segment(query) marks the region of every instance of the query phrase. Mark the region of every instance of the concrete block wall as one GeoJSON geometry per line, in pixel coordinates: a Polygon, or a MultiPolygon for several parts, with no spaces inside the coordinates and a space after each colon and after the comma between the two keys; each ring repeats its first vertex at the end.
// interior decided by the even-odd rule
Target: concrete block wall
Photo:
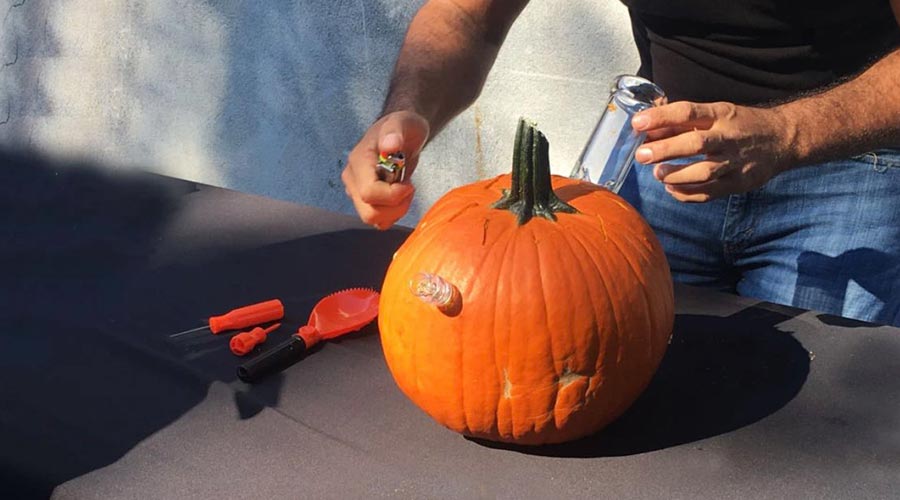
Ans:
{"type": "MultiPolygon", "coordinates": [[[[0,0],[0,147],[31,147],[50,154],[84,156],[115,168],[141,168],[252,193],[352,213],[338,178],[347,153],[379,111],[393,63],[409,21],[423,0],[274,0],[265,2],[193,0],[0,0]]],[[[616,1],[578,0],[532,0],[511,32],[480,98],[427,147],[416,175],[417,199],[404,223],[413,225],[427,208],[449,188],[507,171],[516,119],[521,114],[537,120],[551,141],[551,159],[555,173],[567,174],[601,110],[609,82],[616,74],[635,71],[638,66],[625,7],[616,1]]]]}

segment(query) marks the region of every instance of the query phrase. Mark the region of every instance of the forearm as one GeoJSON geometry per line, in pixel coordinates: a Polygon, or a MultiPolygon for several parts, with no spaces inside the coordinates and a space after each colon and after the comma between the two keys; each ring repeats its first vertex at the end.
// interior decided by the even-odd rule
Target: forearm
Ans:
{"type": "Polygon", "coordinates": [[[395,67],[383,114],[403,110],[415,111],[429,121],[432,137],[456,115],[470,105],[477,97],[511,24],[526,4],[528,0],[431,0],[422,7],[411,23],[395,67]]]}
{"type": "Polygon", "coordinates": [[[900,147],[900,49],[884,57],[856,78],[819,94],[799,99],[775,108],[784,119],[790,148],[794,156],[792,163],[802,165],[854,155],[885,147],[900,147]]]}

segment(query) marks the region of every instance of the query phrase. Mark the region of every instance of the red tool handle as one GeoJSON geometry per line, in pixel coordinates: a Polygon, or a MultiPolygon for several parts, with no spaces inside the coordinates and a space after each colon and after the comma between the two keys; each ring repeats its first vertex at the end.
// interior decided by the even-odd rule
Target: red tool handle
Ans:
{"type": "Polygon", "coordinates": [[[227,330],[233,330],[261,324],[282,319],[284,315],[284,307],[280,300],[275,299],[250,305],[235,309],[223,315],[213,317],[209,318],[209,326],[212,333],[217,334],[227,330]]]}
{"type": "Polygon", "coordinates": [[[311,325],[305,325],[300,327],[295,335],[303,340],[307,349],[312,347],[318,343],[322,339],[321,335],[315,327],[311,325]]]}
{"type": "Polygon", "coordinates": [[[229,345],[232,352],[238,356],[243,356],[249,353],[254,347],[260,343],[265,342],[267,335],[281,326],[280,322],[276,324],[264,329],[260,326],[248,331],[240,333],[230,339],[229,345]]]}

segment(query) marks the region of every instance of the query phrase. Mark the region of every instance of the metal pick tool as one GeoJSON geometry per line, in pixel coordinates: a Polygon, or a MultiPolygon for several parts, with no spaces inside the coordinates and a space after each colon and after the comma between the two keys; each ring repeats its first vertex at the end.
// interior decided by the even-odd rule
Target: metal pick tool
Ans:
{"type": "Polygon", "coordinates": [[[403,182],[405,175],[405,155],[401,152],[397,152],[392,154],[384,155],[383,153],[379,154],[379,159],[376,165],[379,179],[386,182],[391,183],[403,182]]]}

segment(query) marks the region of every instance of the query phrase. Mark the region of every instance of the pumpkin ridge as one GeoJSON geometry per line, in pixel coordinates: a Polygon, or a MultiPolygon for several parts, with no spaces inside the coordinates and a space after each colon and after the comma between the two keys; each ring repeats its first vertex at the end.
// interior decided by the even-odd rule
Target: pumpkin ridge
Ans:
{"type": "MultiPolygon", "coordinates": [[[[566,273],[561,273],[561,276],[553,277],[545,277],[544,271],[546,266],[541,265],[544,259],[552,262],[559,263],[567,259],[560,258],[560,251],[552,252],[549,256],[541,254],[541,247],[537,246],[537,262],[536,269],[541,281],[541,302],[544,306],[544,312],[549,333],[548,337],[551,357],[553,361],[553,370],[558,374],[569,369],[568,361],[573,356],[569,354],[561,360],[559,343],[564,342],[568,348],[564,351],[573,350],[578,343],[576,339],[577,332],[557,332],[552,329],[548,295],[545,287],[554,280],[564,279],[567,286],[562,286],[570,291],[573,287],[566,273]],[[562,370],[556,365],[559,358],[562,370]],[[566,335],[566,339],[556,339],[562,335],[566,335]]],[[[556,410],[559,403],[560,392],[562,388],[558,383],[554,382],[554,394],[550,402],[550,411],[556,410]]],[[[563,240],[566,238],[559,238],[561,230],[556,224],[552,226],[554,240],[563,240]]],[[[554,414],[553,424],[557,429],[561,427],[554,414]]],[[[546,246],[543,251],[547,253],[546,246]]]]}
{"type": "MultiPolygon", "coordinates": [[[[636,271],[626,255],[616,246],[617,251],[629,264],[629,268],[632,274],[640,281],[641,275],[636,271]]],[[[642,296],[644,297],[646,315],[641,316],[653,316],[654,311],[647,302],[646,292],[645,287],[640,287],[642,296]]],[[[617,409],[616,413],[621,414],[634,401],[624,400],[619,403],[624,407],[617,409]]],[[[650,346],[655,340],[653,334],[654,330],[648,330],[646,341],[650,346]]],[[[619,337],[619,344],[620,348],[616,359],[622,359],[622,354],[621,347],[627,339],[619,337]]],[[[649,357],[648,355],[647,362],[658,364],[659,360],[655,359],[652,349],[649,357]]],[[[641,391],[646,388],[647,384],[652,380],[652,375],[641,384],[641,391]]],[[[577,232],[581,234],[575,234],[577,240],[582,241],[583,230],[579,228],[577,232]]],[[[648,326],[653,329],[654,326],[651,320],[648,326]]],[[[616,320],[618,325],[619,320],[618,317],[616,320]]],[[[577,224],[572,225],[577,227],[577,224]]]]}
{"type": "MultiPolygon", "coordinates": [[[[510,368],[509,372],[511,381],[520,380],[519,388],[524,384],[526,388],[530,382],[528,375],[532,368],[529,364],[531,351],[528,336],[523,336],[521,329],[515,328],[517,322],[530,311],[524,310],[517,313],[512,310],[514,305],[512,301],[508,301],[510,310],[509,317],[514,318],[507,327],[509,333],[507,351],[509,353],[518,353],[514,356],[509,356],[507,362],[510,368]]],[[[509,401],[511,409],[512,423],[511,430],[514,437],[522,436],[535,431],[534,426],[523,426],[522,422],[531,414],[531,407],[534,403],[528,398],[515,397],[515,384],[513,384],[511,390],[514,395],[509,401]]],[[[527,244],[516,244],[511,246],[512,254],[511,260],[513,272],[509,273],[507,280],[510,281],[509,291],[516,285],[520,288],[524,288],[521,280],[524,276],[517,275],[516,271],[521,269],[522,263],[525,259],[523,254],[532,248],[527,244]]],[[[512,235],[515,240],[529,240],[528,235],[516,230],[512,235]]]]}
{"type": "MultiPolygon", "coordinates": [[[[549,282],[545,280],[544,271],[545,266],[540,265],[542,264],[541,245],[535,244],[533,248],[534,252],[533,258],[535,262],[534,269],[541,286],[539,288],[540,294],[539,298],[540,302],[543,306],[544,319],[543,323],[549,334],[546,338],[549,348],[553,371],[556,372],[556,353],[554,347],[554,341],[555,333],[551,328],[550,319],[551,317],[545,288],[549,282]]],[[[547,402],[550,409],[554,407],[559,395],[559,387],[553,383],[554,392],[547,402]]],[[[533,240],[536,236],[534,230],[534,225],[528,228],[533,240]]],[[[552,424],[556,427],[555,418],[552,424]]]]}
{"type": "MultiPolygon", "coordinates": [[[[494,344],[495,366],[498,371],[502,371],[504,383],[504,391],[501,392],[496,409],[497,415],[497,431],[499,435],[503,434],[500,428],[501,424],[501,417],[500,413],[501,407],[504,403],[509,405],[510,414],[509,429],[509,435],[513,434],[512,423],[512,414],[511,397],[505,397],[507,385],[511,394],[512,384],[509,378],[509,372],[508,359],[502,361],[498,356],[501,351],[497,349],[498,337],[495,332],[494,339],[494,344]]],[[[510,264],[509,252],[515,239],[516,231],[512,225],[511,234],[507,240],[507,244],[503,251],[501,262],[501,266],[497,269],[497,283],[504,275],[503,271],[510,264]]],[[[493,298],[495,307],[492,308],[494,312],[492,320],[494,324],[498,323],[497,319],[498,309],[495,305],[499,302],[500,286],[494,288],[493,298]]],[[[509,353],[509,346],[511,343],[511,332],[507,330],[507,344],[505,352],[509,353]]],[[[507,317],[512,317],[512,312],[509,306],[511,306],[510,301],[506,301],[507,305],[507,317]]]]}
{"type": "MultiPolygon", "coordinates": [[[[568,333],[567,340],[575,351],[566,356],[560,363],[561,369],[557,369],[556,392],[551,410],[554,412],[554,420],[558,429],[563,428],[563,423],[578,409],[574,406],[559,408],[560,400],[565,388],[577,380],[565,381],[567,373],[586,378],[584,394],[585,400],[579,406],[584,406],[587,400],[586,396],[590,391],[591,380],[597,373],[597,361],[601,359],[600,344],[598,336],[599,326],[598,319],[594,313],[591,323],[591,339],[587,340],[588,345],[594,344],[598,346],[592,360],[588,358],[589,366],[580,365],[578,359],[571,360],[577,349],[579,332],[573,330],[568,333]],[[585,369],[590,373],[584,374],[585,369]],[[564,419],[560,422],[560,416],[564,419]]],[[[554,225],[554,232],[560,241],[566,241],[567,227],[575,223],[571,222],[564,225],[554,225]]],[[[567,254],[584,274],[585,271],[579,257],[571,246],[566,244],[567,254]]],[[[589,286],[584,288],[589,297],[590,309],[594,311],[594,297],[589,286]]],[[[567,278],[567,289],[571,290],[575,287],[567,278]]],[[[563,260],[557,256],[556,261],[563,260]]],[[[564,253],[560,249],[559,254],[564,253]]]]}
{"type": "MultiPolygon", "coordinates": [[[[606,375],[604,371],[606,367],[605,358],[608,346],[604,346],[602,335],[603,321],[597,314],[596,304],[604,301],[607,308],[612,308],[612,303],[608,285],[604,274],[598,271],[599,280],[602,287],[602,297],[597,297],[596,292],[592,286],[585,286],[591,306],[592,319],[591,324],[591,338],[588,345],[596,350],[593,361],[593,372],[592,379],[596,378],[597,383],[593,391],[597,391],[602,385],[606,375]]],[[[585,254],[590,255],[589,249],[577,238],[573,241],[567,238],[562,239],[581,269],[582,275],[587,275],[588,271],[583,263],[582,256],[575,248],[576,244],[585,254]]],[[[612,323],[618,336],[619,327],[614,314],[612,323]]],[[[593,392],[589,382],[586,392],[586,397],[593,392]]],[[[596,267],[596,260],[590,257],[595,267],[596,267]]]]}
{"type": "MultiPolygon", "coordinates": [[[[540,245],[535,245],[535,249],[537,264],[535,265],[538,277],[541,281],[541,285],[540,289],[541,293],[540,300],[544,307],[544,319],[549,335],[547,335],[547,342],[550,346],[550,359],[553,360],[553,371],[556,372],[556,353],[558,349],[556,349],[553,341],[556,336],[556,332],[551,329],[550,320],[550,308],[547,299],[547,281],[543,271],[547,268],[542,263],[540,245]]],[[[554,384],[553,391],[553,395],[548,402],[549,411],[556,407],[556,403],[559,399],[559,386],[554,384]]],[[[553,420],[553,426],[557,427],[555,417],[553,420]]],[[[532,227],[531,235],[535,235],[532,227]]]]}
{"type": "MultiPolygon", "coordinates": [[[[511,388],[508,371],[508,360],[502,361],[498,358],[501,351],[498,347],[498,336],[495,332],[492,340],[493,350],[492,355],[497,381],[504,383],[498,392],[499,396],[494,408],[496,432],[501,435],[500,426],[501,419],[500,410],[504,400],[509,401],[505,396],[508,384],[511,388]]],[[[506,238],[506,244],[500,255],[500,261],[501,265],[496,268],[496,276],[491,276],[492,280],[499,283],[504,270],[510,261],[509,257],[509,251],[514,241],[515,226],[507,226],[495,239],[506,238]]],[[[495,331],[495,327],[498,323],[498,310],[496,306],[500,298],[500,287],[496,286],[490,295],[492,299],[491,308],[491,331],[495,331]]],[[[507,341],[512,337],[507,333],[507,341]]]]}
{"type": "MultiPolygon", "coordinates": [[[[465,345],[465,340],[469,336],[465,333],[463,333],[462,347],[460,351],[460,368],[459,372],[461,392],[461,402],[463,410],[465,427],[467,432],[472,432],[476,427],[480,428],[482,419],[478,414],[477,425],[473,426],[470,418],[468,408],[466,405],[465,385],[464,380],[466,376],[466,370],[464,360],[468,351],[465,345]]],[[[465,291],[460,290],[462,296],[470,296],[479,279],[478,273],[473,273],[473,276],[467,281],[465,291]]],[[[493,255],[494,248],[492,246],[488,251],[484,252],[474,269],[483,269],[486,263],[493,255]]],[[[500,238],[515,227],[509,226],[508,228],[496,236],[500,238]]],[[[494,345],[490,356],[485,356],[485,358],[495,358],[496,346],[494,345]]],[[[462,327],[465,332],[469,330],[464,322],[462,327]]],[[[491,217],[485,216],[485,222],[489,221],[491,217]]],[[[490,344],[496,344],[493,340],[490,344]]]]}
{"type": "Polygon", "coordinates": [[[598,263],[597,254],[583,241],[581,237],[570,229],[573,239],[581,248],[591,261],[598,274],[599,278],[604,290],[603,298],[607,310],[611,311],[611,325],[615,331],[607,334],[606,345],[604,345],[600,330],[604,326],[598,323],[594,333],[598,343],[598,350],[597,361],[599,365],[596,370],[601,379],[606,378],[607,371],[616,368],[607,366],[607,361],[612,349],[616,349],[615,363],[617,367],[621,356],[622,324],[614,304],[614,298],[608,277],[602,269],[607,269],[598,263]]]}
{"type": "MultiPolygon", "coordinates": [[[[628,263],[635,278],[639,280],[642,285],[646,285],[647,273],[640,273],[637,267],[644,267],[654,274],[659,272],[652,263],[649,257],[654,251],[653,245],[648,240],[645,242],[635,237],[633,233],[627,232],[621,241],[613,240],[614,247],[625,259],[628,263]],[[639,257],[639,260],[644,262],[633,263],[629,255],[636,255],[639,257]],[[623,245],[627,247],[632,252],[627,252],[622,249],[623,245]],[[643,263],[645,266],[638,266],[643,263]]],[[[655,314],[649,314],[653,311],[652,304],[658,302],[652,300],[648,293],[649,291],[647,286],[642,286],[641,288],[645,303],[648,313],[650,325],[650,331],[656,331],[659,326],[657,323],[657,318],[655,314]]],[[[652,340],[650,344],[651,350],[650,358],[654,358],[652,353],[656,346],[652,346],[652,340]]]]}
{"type": "MultiPolygon", "coordinates": [[[[506,353],[506,359],[501,360],[506,379],[509,385],[510,391],[510,397],[500,402],[508,407],[508,436],[514,436],[515,432],[514,422],[515,422],[513,403],[513,392],[514,386],[510,372],[510,360],[509,352],[513,343],[512,336],[512,330],[509,325],[514,316],[512,308],[513,305],[511,301],[505,301],[506,307],[506,316],[507,320],[505,329],[506,345],[502,351],[506,353]]],[[[510,252],[514,250],[516,238],[518,231],[512,231],[507,246],[504,252],[503,264],[498,273],[501,280],[509,274],[503,272],[513,261],[515,257],[514,252],[510,258],[510,252]]],[[[495,295],[498,300],[501,288],[499,285],[495,290],[495,295]]]]}
{"type": "MultiPolygon", "coordinates": [[[[613,246],[623,257],[628,264],[631,272],[634,276],[643,286],[640,287],[644,303],[644,307],[647,312],[646,316],[649,322],[650,332],[656,331],[655,316],[653,313],[652,303],[646,289],[646,277],[639,273],[634,264],[629,257],[627,252],[623,251],[619,242],[614,239],[612,241],[613,246]]],[[[655,348],[655,338],[649,338],[647,342],[649,348],[648,359],[653,359],[655,348]]],[[[630,245],[629,238],[623,238],[625,245],[632,246],[632,250],[635,245],[630,245]]]]}
{"type": "MultiPolygon", "coordinates": [[[[628,258],[617,246],[615,238],[609,239],[609,246],[616,249],[617,252],[626,263],[630,272],[639,282],[643,284],[642,276],[636,271],[628,258]]],[[[584,241],[585,232],[580,226],[573,224],[568,228],[576,234],[576,239],[582,242],[584,241]]],[[[622,357],[621,347],[627,339],[621,336],[628,333],[620,330],[619,345],[620,349],[617,355],[617,363],[622,357]]],[[[647,306],[645,293],[642,289],[641,295],[644,299],[644,310],[649,314],[651,310],[647,306]]],[[[610,259],[606,258],[606,254],[598,252],[597,255],[601,255],[603,261],[610,263],[610,259]]],[[[620,323],[621,319],[617,315],[616,319],[617,327],[620,323]]],[[[606,266],[609,268],[617,269],[623,266],[614,267],[612,266],[606,266]]],[[[638,315],[643,318],[646,315],[638,315]]],[[[596,255],[593,251],[591,255],[596,255]]]]}

